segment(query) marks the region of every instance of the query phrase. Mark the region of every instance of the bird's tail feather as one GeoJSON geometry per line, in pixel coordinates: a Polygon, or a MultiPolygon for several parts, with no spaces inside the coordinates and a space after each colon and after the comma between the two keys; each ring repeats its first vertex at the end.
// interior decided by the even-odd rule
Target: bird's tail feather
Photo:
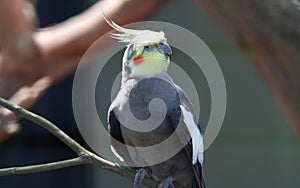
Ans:
{"type": "Polygon", "coordinates": [[[202,168],[200,164],[195,164],[197,165],[193,166],[197,168],[197,172],[199,176],[198,177],[200,177],[200,187],[199,184],[199,179],[196,178],[196,177],[194,178],[192,188],[206,188],[206,186],[203,174],[202,173],[202,168]]]}
{"type": "Polygon", "coordinates": [[[206,188],[206,185],[203,176],[201,182],[201,187],[199,187],[199,185],[197,181],[198,180],[193,180],[192,188],[206,188]]]}

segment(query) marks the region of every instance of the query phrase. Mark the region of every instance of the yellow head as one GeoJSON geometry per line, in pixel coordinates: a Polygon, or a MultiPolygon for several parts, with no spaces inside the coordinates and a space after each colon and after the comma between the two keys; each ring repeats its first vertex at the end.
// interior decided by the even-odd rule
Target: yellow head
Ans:
{"type": "Polygon", "coordinates": [[[130,72],[128,76],[133,77],[147,77],[154,76],[167,70],[172,52],[170,47],[165,40],[157,42],[150,42],[138,44],[132,44],[128,46],[124,54],[123,60],[124,66],[128,67],[130,72]]]}
{"type": "Polygon", "coordinates": [[[130,77],[146,77],[153,76],[162,72],[166,71],[169,64],[172,51],[170,47],[167,43],[164,32],[161,31],[159,32],[148,30],[136,30],[124,28],[118,25],[106,16],[102,10],[102,13],[107,23],[119,33],[113,33],[112,37],[120,41],[128,44],[125,52],[123,58],[123,76],[130,77]]]}

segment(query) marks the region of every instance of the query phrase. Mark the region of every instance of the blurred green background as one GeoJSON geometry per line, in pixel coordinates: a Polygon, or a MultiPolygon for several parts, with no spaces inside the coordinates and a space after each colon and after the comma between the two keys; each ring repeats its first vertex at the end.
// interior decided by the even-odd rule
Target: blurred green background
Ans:
{"type": "MultiPolygon", "coordinates": [[[[274,188],[289,187],[299,187],[300,183],[300,141],[293,132],[291,127],[276,105],[271,93],[250,62],[228,39],[216,25],[204,15],[198,5],[193,1],[174,0],[146,20],[152,21],[161,21],[173,23],[183,27],[191,31],[201,38],[208,46],[217,59],[223,72],[227,89],[227,107],[226,116],[221,130],[216,140],[205,153],[204,171],[208,188],[238,187],[249,188],[257,187],[261,188],[270,187],[274,188]]],[[[93,181],[95,187],[132,187],[131,183],[120,177],[103,170],[95,169],[93,181]]],[[[205,120],[209,114],[209,107],[204,105],[210,104],[201,100],[201,117],[206,114],[205,120]]],[[[185,57],[176,54],[175,50],[173,57],[173,61],[184,61],[185,57]]],[[[115,60],[121,57],[114,57],[115,60]]]]}

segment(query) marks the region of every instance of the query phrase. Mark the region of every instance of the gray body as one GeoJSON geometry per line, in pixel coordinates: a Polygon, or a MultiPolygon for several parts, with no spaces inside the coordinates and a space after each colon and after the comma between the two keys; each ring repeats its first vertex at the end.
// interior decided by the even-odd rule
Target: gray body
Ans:
{"type": "MultiPolygon", "coordinates": [[[[111,105],[108,117],[109,129],[110,133],[113,138],[111,143],[117,152],[125,161],[130,166],[136,166],[138,161],[142,161],[146,164],[148,157],[154,160],[162,157],[164,151],[157,151],[154,155],[143,157],[136,150],[132,149],[129,152],[128,148],[116,144],[115,139],[127,145],[139,147],[151,146],[160,143],[172,134],[176,127],[179,127],[179,131],[175,131],[177,136],[174,141],[174,144],[181,144],[185,141],[188,141],[188,144],[182,147],[183,149],[166,161],[155,165],[148,166],[151,170],[153,178],[158,181],[161,181],[170,176],[175,180],[173,182],[176,188],[184,187],[189,188],[195,187],[200,188],[204,183],[201,170],[201,164],[198,162],[193,166],[191,156],[192,150],[191,141],[187,140],[190,136],[181,118],[181,111],[179,105],[183,105],[192,112],[192,106],[182,89],[175,85],[167,73],[162,73],[161,75],[157,75],[157,77],[145,78],[141,80],[131,78],[127,80],[123,80],[122,87],[116,98],[111,105]],[[148,107],[150,101],[154,98],[159,98],[163,100],[166,105],[167,110],[165,119],[163,121],[157,128],[149,132],[141,132],[133,131],[127,128],[120,123],[119,118],[124,115],[124,107],[129,106],[132,113],[138,120],[147,120],[151,115],[148,107]]],[[[159,113],[165,113],[164,108],[154,108],[159,113]]],[[[152,126],[154,125],[148,124],[142,126],[152,126]]]]}

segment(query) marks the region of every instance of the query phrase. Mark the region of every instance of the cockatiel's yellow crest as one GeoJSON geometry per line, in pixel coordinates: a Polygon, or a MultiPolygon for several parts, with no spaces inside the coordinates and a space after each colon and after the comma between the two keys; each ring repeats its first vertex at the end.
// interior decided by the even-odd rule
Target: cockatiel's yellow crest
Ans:
{"type": "Polygon", "coordinates": [[[158,32],[149,30],[141,30],[127,29],[120,26],[113,21],[105,15],[102,9],[101,9],[103,16],[107,23],[113,28],[120,33],[114,33],[113,32],[112,37],[122,42],[130,44],[135,44],[154,43],[158,43],[163,40],[166,40],[165,35],[165,33],[161,31],[158,32]]]}
{"type": "Polygon", "coordinates": [[[167,40],[164,32],[160,31],[159,32],[148,30],[137,30],[124,28],[120,26],[107,17],[102,10],[102,13],[105,20],[110,26],[119,33],[112,33],[112,38],[116,39],[120,42],[126,43],[127,47],[124,53],[123,60],[123,70],[127,72],[127,76],[131,78],[144,77],[149,77],[157,75],[161,73],[166,72],[169,64],[172,51],[170,47],[167,43],[167,40]]]}

